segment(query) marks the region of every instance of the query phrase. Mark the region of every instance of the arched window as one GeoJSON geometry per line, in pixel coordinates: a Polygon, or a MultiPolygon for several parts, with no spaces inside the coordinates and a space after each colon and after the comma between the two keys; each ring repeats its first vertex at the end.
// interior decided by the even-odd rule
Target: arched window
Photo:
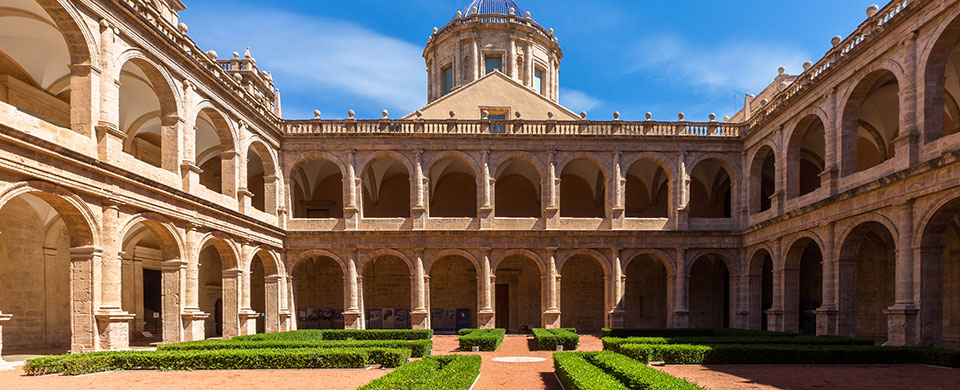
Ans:
{"type": "Polygon", "coordinates": [[[772,148],[764,146],[756,155],[751,165],[751,170],[750,191],[751,201],[750,205],[752,213],[757,213],[769,210],[772,206],[772,197],[776,191],[776,167],[775,156],[772,148]]]}
{"type": "Polygon", "coordinates": [[[690,176],[690,195],[689,199],[690,217],[695,218],[730,218],[732,214],[732,191],[730,175],[718,160],[710,159],[701,162],[694,168],[690,176]]]}
{"type": "Polygon", "coordinates": [[[663,168],[652,160],[640,160],[631,165],[626,174],[626,190],[625,194],[626,216],[636,218],[667,218],[669,201],[670,185],[670,179],[663,168]]]}
{"type": "Polygon", "coordinates": [[[300,164],[291,172],[291,179],[293,183],[292,194],[293,218],[342,218],[344,209],[343,200],[343,180],[341,171],[337,165],[327,160],[312,160],[300,164]]]}
{"type": "Polygon", "coordinates": [[[821,176],[825,168],[825,128],[819,117],[812,115],[800,121],[789,141],[787,153],[787,190],[789,199],[812,193],[821,187],[821,176]]]}
{"type": "Polygon", "coordinates": [[[899,86],[896,77],[889,71],[883,70],[872,73],[860,81],[851,96],[843,113],[842,162],[842,170],[845,175],[866,170],[893,158],[895,154],[894,140],[899,136],[899,86]]]}
{"type": "Polygon", "coordinates": [[[495,185],[495,217],[528,217],[539,218],[541,214],[541,181],[539,171],[531,164],[523,160],[515,159],[502,163],[498,170],[495,185]]]}
{"type": "Polygon", "coordinates": [[[457,159],[449,158],[437,162],[430,168],[430,195],[429,200],[431,217],[476,217],[478,208],[477,187],[477,180],[474,174],[474,170],[466,163],[457,159]]]}
{"type": "Polygon", "coordinates": [[[596,164],[589,160],[579,159],[565,165],[561,174],[560,197],[560,217],[603,218],[605,214],[606,182],[603,172],[596,164]]]}
{"type": "Polygon", "coordinates": [[[363,216],[367,218],[409,218],[411,213],[410,178],[407,168],[401,162],[388,158],[384,158],[370,162],[362,174],[363,192],[363,216]]]}

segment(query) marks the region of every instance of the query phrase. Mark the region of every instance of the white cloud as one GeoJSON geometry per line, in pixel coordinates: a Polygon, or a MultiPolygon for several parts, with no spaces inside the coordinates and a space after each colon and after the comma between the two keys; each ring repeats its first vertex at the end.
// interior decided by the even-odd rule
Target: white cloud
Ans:
{"type": "Polygon", "coordinates": [[[800,72],[802,63],[810,59],[804,51],[791,46],[770,42],[749,42],[745,41],[726,43],[713,48],[697,46],[676,37],[665,36],[645,40],[635,47],[629,72],[641,72],[652,73],[676,79],[679,83],[718,89],[725,88],[745,89],[755,94],[771,83],[776,75],[778,67],[783,66],[787,69],[787,73],[795,74],[800,72]]]}
{"type": "Polygon", "coordinates": [[[220,51],[220,58],[228,57],[232,51],[242,52],[243,46],[249,46],[261,69],[272,71],[282,94],[284,90],[303,93],[347,95],[351,99],[361,98],[385,107],[405,112],[412,111],[426,102],[425,72],[420,47],[399,39],[383,35],[351,22],[315,16],[309,16],[233,3],[210,2],[189,10],[200,24],[193,22],[191,32],[198,40],[220,51]],[[239,23],[221,23],[232,20],[239,23]],[[221,8],[217,4],[230,6],[221,8]]]}
{"type": "Polygon", "coordinates": [[[560,104],[574,111],[589,111],[603,103],[602,101],[581,91],[567,88],[560,88],[560,104]]]}

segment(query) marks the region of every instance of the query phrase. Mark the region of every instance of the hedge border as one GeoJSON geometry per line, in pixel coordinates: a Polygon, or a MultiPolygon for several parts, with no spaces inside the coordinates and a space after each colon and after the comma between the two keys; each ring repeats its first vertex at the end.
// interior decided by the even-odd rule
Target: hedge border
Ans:
{"type": "Polygon", "coordinates": [[[659,389],[682,390],[700,390],[705,389],[682,378],[678,378],[623,355],[608,351],[606,351],[586,356],[587,361],[602,369],[610,375],[616,378],[623,384],[631,389],[659,389]]]}
{"type": "Polygon", "coordinates": [[[533,333],[538,350],[545,351],[549,351],[556,350],[557,345],[563,345],[564,351],[573,351],[577,349],[579,345],[579,335],[577,335],[575,328],[561,328],[555,329],[533,328],[533,333]]]}
{"type": "Polygon", "coordinates": [[[476,355],[446,355],[444,356],[430,356],[423,359],[406,364],[386,375],[360,387],[359,390],[415,389],[452,390],[469,389],[480,375],[481,358],[476,355]]]}
{"type": "Polygon", "coordinates": [[[292,348],[296,349],[311,348],[396,348],[409,349],[412,357],[421,357],[430,355],[433,347],[433,340],[415,340],[411,341],[401,340],[266,340],[241,340],[232,339],[228,340],[207,340],[158,345],[157,350],[210,350],[233,349],[283,349],[292,348]]]}
{"type": "Polygon", "coordinates": [[[365,330],[343,329],[309,329],[286,332],[257,334],[233,337],[232,340],[258,341],[269,340],[362,340],[430,340],[433,336],[433,330],[429,329],[422,330],[400,329],[381,329],[365,330]]]}
{"type": "Polygon", "coordinates": [[[464,335],[459,336],[458,340],[459,344],[460,351],[471,351],[474,346],[478,346],[480,351],[496,351],[502,343],[507,330],[500,328],[494,329],[481,329],[473,331],[464,335]]]}
{"type": "Polygon", "coordinates": [[[676,344],[709,345],[736,344],[741,345],[763,344],[768,345],[861,345],[874,346],[874,340],[835,336],[813,336],[779,337],[759,336],[757,337],[628,337],[624,338],[618,337],[604,337],[602,340],[605,350],[616,350],[616,345],[627,344],[676,344]]]}
{"type": "Polygon", "coordinates": [[[601,333],[601,337],[671,337],[758,337],[762,336],[773,337],[798,337],[799,335],[794,333],[728,328],[602,328],[601,333]]]}
{"type": "Polygon", "coordinates": [[[625,385],[602,369],[590,363],[586,357],[597,353],[593,352],[555,352],[553,356],[555,373],[563,388],[567,390],[588,390],[627,389],[625,385]]]}
{"type": "Polygon", "coordinates": [[[661,361],[671,364],[925,364],[949,367],[960,367],[960,350],[949,350],[926,347],[895,347],[844,345],[700,345],[670,344],[624,344],[619,346],[617,352],[642,362],[661,361]]]}

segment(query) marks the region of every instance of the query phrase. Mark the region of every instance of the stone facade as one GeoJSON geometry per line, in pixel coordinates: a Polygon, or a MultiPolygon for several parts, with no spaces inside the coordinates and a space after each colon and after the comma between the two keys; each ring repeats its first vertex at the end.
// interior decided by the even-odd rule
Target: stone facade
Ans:
{"type": "Polygon", "coordinates": [[[329,325],[360,329],[374,323],[366,315],[373,309],[407,309],[404,327],[431,328],[432,309],[471,309],[471,325],[521,331],[534,327],[730,327],[863,336],[894,345],[960,346],[960,109],[952,97],[960,94],[960,1],[896,1],[868,11],[868,19],[801,75],[781,75],[728,122],[592,121],[556,105],[560,51],[554,37],[526,15],[461,15],[432,37],[424,54],[428,66],[447,60],[458,63],[457,90],[441,98],[435,74],[428,81],[432,104],[404,119],[282,120],[279,93],[249,52],[222,59],[197,47],[177,20],[180,1],[102,0],[11,0],[18,12],[0,15],[3,35],[41,41],[52,54],[48,75],[16,49],[0,42],[0,76],[13,80],[0,89],[0,323],[3,351],[112,350],[152,341],[167,342],[297,329],[308,308],[336,310],[329,325]],[[509,50],[506,71],[480,75],[480,50],[509,50]],[[544,92],[529,84],[529,66],[543,63],[552,83],[544,92]]]}

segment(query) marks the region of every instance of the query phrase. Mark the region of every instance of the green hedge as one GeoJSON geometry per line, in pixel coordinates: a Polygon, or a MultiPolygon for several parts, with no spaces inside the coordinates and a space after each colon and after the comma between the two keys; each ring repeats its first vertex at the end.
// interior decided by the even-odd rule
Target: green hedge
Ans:
{"type": "MultiPolygon", "coordinates": [[[[225,350],[163,351],[120,351],[46,356],[28,360],[23,367],[26,375],[44,375],[56,373],[75,375],[118,370],[185,370],[280,369],[337,368],[364,368],[370,358],[371,350],[344,349],[259,349],[225,350]]],[[[380,353],[383,359],[394,362],[405,361],[404,355],[409,356],[409,350],[393,350],[381,349],[373,353],[380,353]]]]}
{"type": "Polygon", "coordinates": [[[481,357],[474,355],[449,355],[447,356],[430,356],[404,365],[390,373],[359,388],[360,390],[415,389],[448,390],[468,390],[478,377],[481,364],[481,357]]]}
{"type": "Polygon", "coordinates": [[[553,354],[555,372],[565,390],[595,390],[618,389],[628,389],[618,379],[608,374],[600,368],[590,363],[586,358],[597,353],[570,352],[558,352],[553,354]]]}
{"type": "Polygon", "coordinates": [[[714,329],[680,328],[666,328],[662,329],[658,328],[603,328],[601,332],[603,337],[697,337],[795,337],[800,336],[794,333],[775,332],[755,330],[722,328],[714,329]]]}
{"type": "Polygon", "coordinates": [[[496,351],[502,343],[505,336],[506,330],[498,328],[499,329],[481,329],[458,337],[460,351],[471,351],[473,346],[478,346],[481,351],[496,351]]]}
{"type": "Polygon", "coordinates": [[[619,346],[618,352],[642,362],[659,361],[674,364],[907,364],[926,364],[960,368],[960,350],[951,350],[923,347],[890,347],[847,345],[715,345],[711,346],[691,345],[624,344],[619,346]]]}
{"type": "Polygon", "coordinates": [[[479,330],[480,329],[474,328],[463,328],[459,330],[458,330],[457,334],[460,336],[466,335],[479,330]]]}
{"type": "Polygon", "coordinates": [[[433,338],[433,330],[393,330],[387,329],[379,330],[355,330],[333,329],[325,329],[323,330],[302,330],[287,332],[258,334],[235,337],[231,340],[261,341],[266,340],[299,340],[301,341],[312,340],[428,340],[433,338]]]}
{"type": "Polygon", "coordinates": [[[794,337],[758,336],[756,337],[629,337],[625,338],[613,337],[604,337],[602,341],[604,350],[611,350],[616,351],[616,345],[627,344],[681,344],[704,345],[740,344],[814,345],[874,345],[874,340],[853,338],[838,336],[800,336],[794,337]]]}
{"type": "Polygon", "coordinates": [[[694,390],[703,388],[687,381],[670,375],[623,355],[606,351],[586,356],[587,360],[610,375],[616,378],[630,389],[649,389],[694,390]]]}
{"type": "Polygon", "coordinates": [[[538,328],[534,328],[533,333],[537,346],[538,350],[556,350],[557,345],[563,345],[564,351],[572,351],[577,349],[579,344],[579,337],[576,333],[576,329],[572,328],[548,329],[538,328]]]}
{"type": "Polygon", "coordinates": [[[271,349],[304,348],[359,348],[363,349],[374,348],[392,348],[409,349],[412,357],[422,357],[430,354],[434,343],[430,340],[416,340],[412,341],[398,340],[274,340],[243,340],[231,339],[229,340],[208,340],[159,345],[157,350],[205,350],[228,349],[260,349],[267,348],[271,349]]]}

